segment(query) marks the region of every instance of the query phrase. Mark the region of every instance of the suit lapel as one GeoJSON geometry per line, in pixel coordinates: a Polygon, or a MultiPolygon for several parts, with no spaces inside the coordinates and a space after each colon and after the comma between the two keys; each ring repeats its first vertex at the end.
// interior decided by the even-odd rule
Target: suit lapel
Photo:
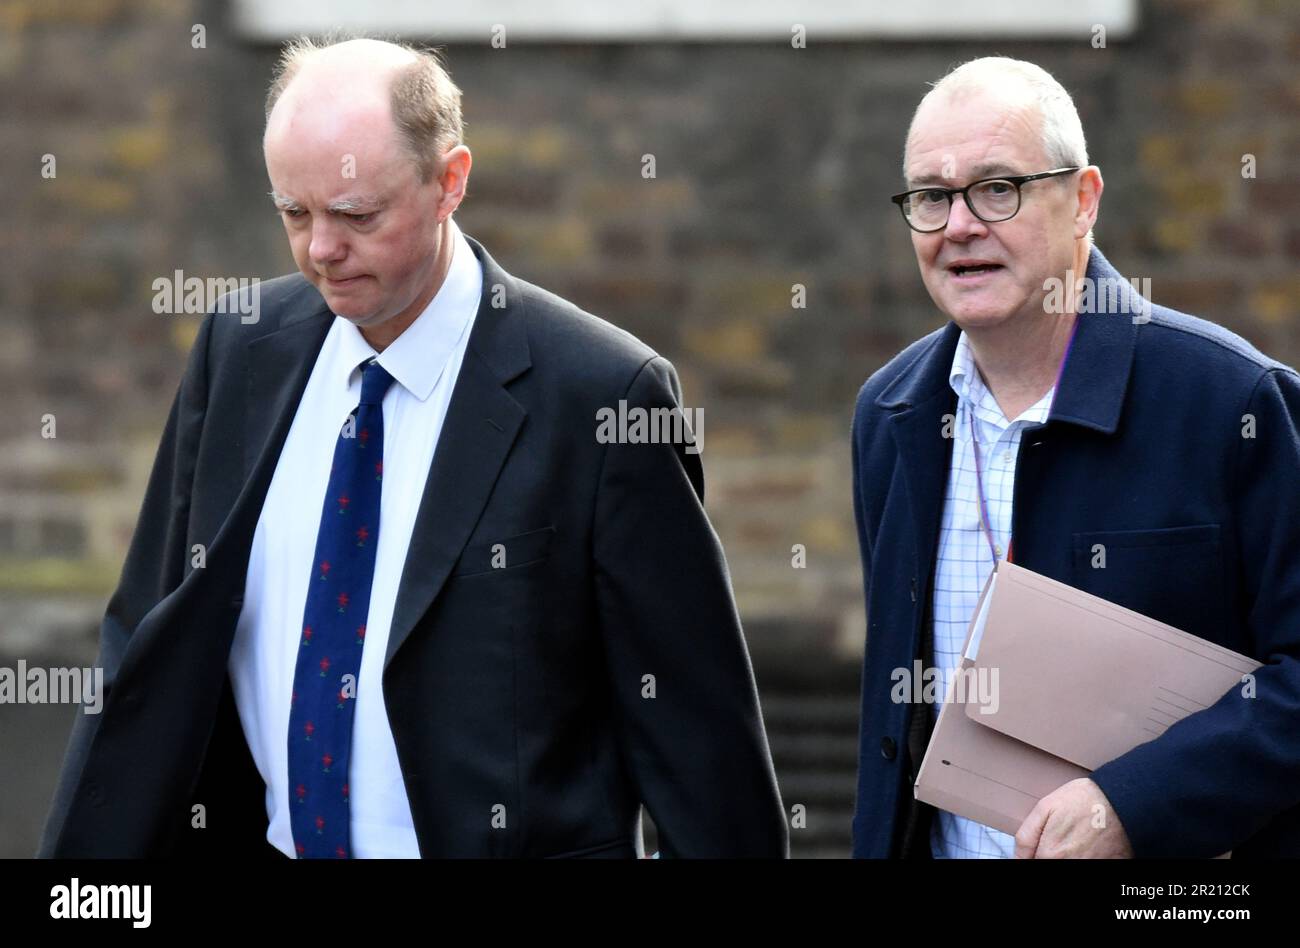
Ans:
{"type": "Polygon", "coordinates": [[[333,321],[323,300],[316,294],[317,307],[304,307],[286,319],[279,329],[247,342],[247,375],[242,435],[245,482],[249,481],[255,469],[268,475],[274,471],[274,464],[266,471],[266,455],[278,458],[319,353],[333,321]]]}
{"type": "Polygon", "coordinates": [[[437,597],[479,519],[528,411],[507,391],[506,384],[531,366],[519,284],[499,267],[475,240],[467,239],[483,267],[483,291],[463,363],[454,388],[416,518],[398,592],[384,663],[385,668],[437,597]],[[493,306],[504,294],[504,306],[493,306]]]}
{"type": "MultiPolygon", "coordinates": [[[[252,538],[283,446],[320,348],[333,320],[323,300],[313,291],[284,316],[280,328],[246,341],[244,400],[236,431],[230,433],[229,440],[240,446],[243,476],[241,485],[213,540],[209,560],[240,563],[240,570],[246,569],[252,538]],[[226,554],[233,544],[234,557],[226,554]]],[[[242,602],[243,572],[227,581],[239,591],[235,598],[242,602]]],[[[198,571],[206,575],[214,570],[198,571]]]]}

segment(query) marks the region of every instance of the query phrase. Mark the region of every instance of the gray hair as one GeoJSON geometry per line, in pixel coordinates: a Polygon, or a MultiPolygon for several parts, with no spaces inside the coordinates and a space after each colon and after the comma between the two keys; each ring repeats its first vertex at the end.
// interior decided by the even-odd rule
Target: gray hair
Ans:
{"type": "MultiPolygon", "coordinates": [[[[1043,149],[1050,168],[1073,166],[1085,167],[1089,164],[1085,136],[1072,98],[1062,85],[1046,70],[1030,62],[1003,57],[986,57],[969,61],[953,69],[935,83],[917,108],[918,113],[925,101],[940,94],[953,97],[981,89],[996,89],[1009,92],[1035,109],[1041,121],[1040,134],[1043,149]]],[[[905,144],[903,171],[905,178],[907,173],[907,152],[905,144]]],[[[909,124],[908,139],[912,136],[909,124]]]]}
{"type": "MultiPolygon", "coordinates": [[[[436,51],[428,48],[418,48],[403,42],[386,41],[414,55],[417,61],[396,70],[390,88],[392,117],[402,142],[414,161],[421,181],[427,183],[438,170],[443,154],[463,141],[463,122],[461,108],[461,91],[452,80],[436,51]]],[[[318,42],[307,36],[298,37],[285,46],[275,66],[265,105],[265,114],[268,121],[274,107],[306,59],[320,51],[348,40],[362,37],[335,33],[318,42]]]]}

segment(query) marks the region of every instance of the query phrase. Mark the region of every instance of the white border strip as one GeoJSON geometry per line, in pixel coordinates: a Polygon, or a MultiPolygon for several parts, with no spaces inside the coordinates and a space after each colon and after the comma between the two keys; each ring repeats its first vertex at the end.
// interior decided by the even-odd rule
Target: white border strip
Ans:
{"type": "Polygon", "coordinates": [[[773,0],[648,0],[614,5],[583,0],[552,0],[544,5],[530,0],[496,0],[467,4],[403,0],[233,0],[234,24],[241,37],[258,41],[280,41],[300,33],[318,34],[340,27],[435,41],[489,43],[498,24],[505,27],[507,43],[565,41],[774,41],[788,44],[795,24],[805,27],[808,42],[882,39],[923,41],[981,38],[1020,39],[1041,38],[1091,40],[1095,25],[1104,25],[1108,39],[1129,37],[1137,27],[1138,0],[904,0],[820,0],[798,3],[773,0]]]}

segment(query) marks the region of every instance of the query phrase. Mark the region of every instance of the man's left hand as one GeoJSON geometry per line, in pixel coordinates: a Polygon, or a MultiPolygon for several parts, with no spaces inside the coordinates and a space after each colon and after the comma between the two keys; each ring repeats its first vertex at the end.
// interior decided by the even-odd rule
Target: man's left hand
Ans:
{"type": "Polygon", "coordinates": [[[1079,778],[1065,784],[1039,801],[1015,834],[1015,858],[1133,858],[1133,853],[1126,832],[1099,786],[1088,778],[1079,778]]]}

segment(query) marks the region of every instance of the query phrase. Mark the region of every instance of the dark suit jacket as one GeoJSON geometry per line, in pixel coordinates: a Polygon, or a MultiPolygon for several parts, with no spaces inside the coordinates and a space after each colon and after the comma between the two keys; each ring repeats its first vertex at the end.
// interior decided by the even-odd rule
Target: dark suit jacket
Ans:
{"type": "MultiPolygon", "coordinates": [[[[1016,563],[1260,660],[1254,699],[1237,690],[1091,774],[1119,816],[1137,856],[1300,856],[1300,377],[1220,326],[1155,305],[1144,323],[1137,297],[1107,296],[1082,315],[1048,422],[1024,430],[1017,461],[1012,529],[1016,563]],[[1106,547],[1106,568],[1092,568],[1093,545],[1106,547]]],[[[930,728],[929,707],[891,702],[891,672],[919,658],[932,665],[929,612],[952,439],[943,437],[944,417],[957,409],[948,375],[960,330],[950,323],[907,348],[868,380],[859,394],[853,428],[854,498],[864,568],[868,626],[862,683],[859,777],[854,823],[854,854],[860,857],[923,856],[932,809],[913,800],[913,784],[930,728]]],[[[1089,259],[1088,278],[1125,282],[1096,248],[1089,259]]]]}
{"type": "MultiPolygon", "coordinates": [[[[597,410],[618,405],[668,408],[679,404],[679,384],[672,365],[628,334],[503,271],[473,240],[484,270],[483,295],[421,503],[399,589],[383,672],[383,689],[422,856],[632,856],[642,801],[654,819],[665,856],[783,856],[788,835],[722,548],[704,512],[701,459],[677,444],[598,444],[597,410]],[[506,568],[492,568],[493,545],[506,548],[506,568]],[[646,675],[654,676],[655,697],[642,697],[646,675]],[[493,828],[501,804],[506,826],[493,828]]],[[[79,715],[39,854],[53,856],[255,855],[265,852],[264,787],[245,744],[226,673],[254,528],[289,426],[333,316],[316,290],[296,273],[261,285],[260,321],[245,326],[237,315],[209,314],[200,329],[168,420],[119,586],[100,629],[107,700],[98,716],[79,715]],[[192,545],[206,545],[206,566],[191,568],[192,545]],[[192,829],[191,807],[205,807],[207,828],[192,829]]]]}

